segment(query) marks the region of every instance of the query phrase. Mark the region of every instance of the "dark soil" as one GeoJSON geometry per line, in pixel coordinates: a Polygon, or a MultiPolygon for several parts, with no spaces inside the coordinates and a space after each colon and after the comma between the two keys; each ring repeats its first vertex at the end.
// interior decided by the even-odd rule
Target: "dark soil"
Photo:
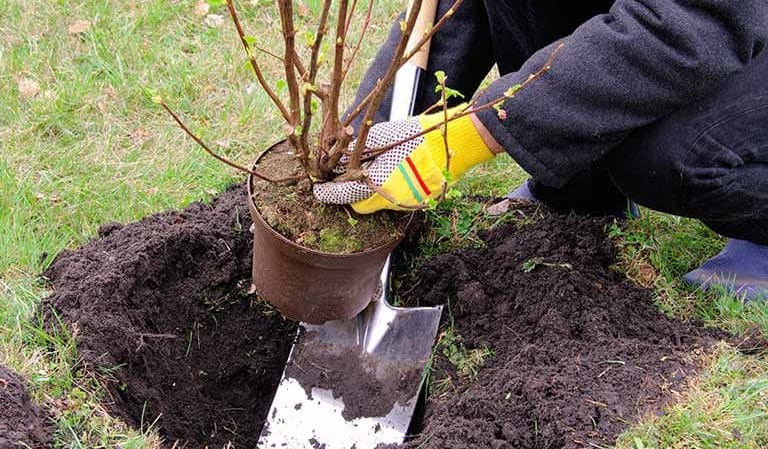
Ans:
{"type": "MultiPolygon", "coordinates": [[[[291,241],[309,248],[332,253],[354,253],[384,245],[401,236],[408,221],[408,214],[386,211],[381,213],[366,215],[355,214],[353,209],[319,203],[314,199],[309,181],[302,181],[297,184],[277,184],[255,179],[253,187],[255,205],[267,223],[291,241]]],[[[289,145],[284,143],[278,145],[262,157],[256,167],[258,171],[275,178],[288,178],[299,173],[300,166],[289,145]]]]}
{"type": "MultiPolygon", "coordinates": [[[[652,305],[650,293],[633,285],[610,268],[615,252],[606,234],[607,220],[557,215],[526,209],[512,213],[527,214],[526,225],[508,225],[487,234],[487,249],[464,249],[435,257],[403,279],[400,297],[410,304],[449,303],[455,325],[454,341],[460,355],[486,347],[494,352],[472,379],[462,376],[444,355],[446,344],[438,346],[434,385],[442,385],[442,394],[430,398],[422,432],[412,445],[428,448],[581,448],[591,443],[606,445],[644,413],[659,411],[669,397],[669,390],[683,388],[685,377],[696,370],[695,350],[710,346],[719,335],[697,325],[666,318],[652,305]]],[[[135,427],[155,422],[169,449],[178,441],[177,447],[255,447],[296,328],[246,292],[250,275],[251,240],[245,188],[237,185],[207,205],[196,203],[180,212],[161,213],[128,225],[103,225],[98,238],[77,250],[61,252],[45,275],[53,283],[54,293],[41,304],[50,330],[57,331],[53,310],[75,336],[84,365],[109,379],[108,407],[135,427]]]]}
{"type": "Polygon", "coordinates": [[[61,252],[45,275],[52,281],[55,292],[42,304],[49,324],[54,322],[50,310],[54,310],[76,335],[80,356],[90,369],[109,373],[109,408],[136,427],[156,422],[169,448],[178,440],[179,447],[198,448],[207,446],[220,448],[231,442],[237,447],[254,447],[282,371],[296,327],[244,292],[249,286],[251,248],[250,223],[244,187],[234,187],[208,205],[196,203],[182,211],[162,213],[129,225],[107,224],[100,229],[100,237],[76,251],[61,252]]]}
{"type": "Polygon", "coordinates": [[[386,416],[397,402],[403,405],[417,394],[424,368],[423,364],[418,361],[395,361],[380,357],[372,357],[365,354],[360,355],[359,347],[325,343],[315,336],[310,331],[301,337],[302,344],[297,344],[293,356],[293,362],[286,372],[286,376],[297,379],[305,390],[308,398],[312,399],[312,388],[320,388],[332,391],[334,398],[342,397],[345,405],[342,415],[347,421],[362,417],[375,417],[386,416]]]}
{"type": "Polygon", "coordinates": [[[34,449],[46,449],[52,447],[52,438],[54,427],[48,415],[32,401],[26,389],[26,382],[19,375],[0,365],[0,449],[15,449],[21,447],[26,447],[34,449]]]}
{"type": "Polygon", "coordinates": [[[405,303],[425,305],[449,303],[454,323],[452,350],[445,344],[450,334],[445,331],[436,362],[435,395],[429,401],[421,434],[408,447],[451,449],[456,448],[506,448],[545,449],[600,447],[613,444],[617,436],[646,413],[658,412],[670,398],[670,391],[685,388],[685,378],[698,370],[696,356],[724,334],[664,316],[653,306],[650,292],[634,285],[609,266],[615,261],[614,248],[606,232],[611,222],[605,219],[558,215],[529,208],[512,212],[525,215],[526,226],[506,225],[485,235],[485,249],[459,250],[433,258],[403,283],[417,286],[402,296],[405,303]],[[494,354],[478,367],[474,380],[465,368],[463,376],[446,355],[461,365],[461,356],[488,349],[494,354]]]}

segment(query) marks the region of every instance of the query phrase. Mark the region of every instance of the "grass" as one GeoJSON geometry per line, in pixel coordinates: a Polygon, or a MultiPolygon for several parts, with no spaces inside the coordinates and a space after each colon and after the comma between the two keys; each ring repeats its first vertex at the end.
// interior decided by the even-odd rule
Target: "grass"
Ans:
{"type": "MultiPolygon", "coordinates": [[[[96,235],[99,225],[111,221],[128,222],[165,209],[183,207],[193,201],[207,199],[240,177],[199,151],[149,98],[156,90],[199,132],[231,158],[246,163],[281,134],[281,126],[265,95],[255,88],[234,33],[227,21],[222,28],[207,26],[195,10],[196,0],[58,0],[7,0],[0,3],[0,261],[0,362],[27,376],[33,397],[53,410],[57,423],[56,448],[158,448],[157,433],[130,429],[103,409],[101,384],[109,373],[88,374],[79,366],[72,338],[66,332],[46,333],[35,322],[36,305],[48,293],[37,277],[61,249],[76,247],[96,235]],[[89,29],[72,35],[67,28],[77,21],[89,21],[89,29]],[[19,86],[39,85],[39,93],[28,98],[21,94],[19,86]]],[[[768,360],[762,355],[745,356],[732,348],[723,348],[707,362],[707,368],[663,418],[648,418],[621,438],[617,448],[713,447],[756,448],[767,447],[768,420],[765,416],[768,360]]],[[[722,240],[696,222],[644,211],[643,217],[613,231],[623,248],[621,266],[634,280],[657,289],[659,306],[668,313],[740,332],[768,329],[768,308],[763,305],[746,305],[726,295],[695,293],[679,284],[679,276],[719,249],[722,240]]],[[[463,197],[451,199],[430,213],[433,228],[423,247],[432,254],[454,246],[479,244],[476,232],[509,218],[489,217],[471,197],[502,195],[526,177],[507,157],[500,159],[474,170],[458,184],[463,197]]],[[[242,15],[251,34],[260,36],[262,46],[273,48],[275,15],[242,0],[242,15]]],[[[365,61],[390,25],[400,2],[382,1],[372,25],[373,39],[363,51],[365,61]]],[[[267,73],[276,74],[280,64],[268,63],[267,73]]],[[[209,13],[226,14],[220,7],[212,7],[209,13]]],[[[361,66],[350,77],[360,79],[361,66]]],[[[466,354],[455,358],[461,364],[468,358],[466,354]]]]}
{"type": "MultiPolygon", "coordinates": [[[[240,177],[200,151],[150,99],[156,90],[186,118],[191,127],[233,159],[246,163],[282,133],[281,124],[266,97],[254,84],[235,33],[225,19],[223,27],[210,27],[195,12],[196,0],[89,0],[85,1],[9,0],[0,3],[0,182],[0,361],[28,377],[34,397],[54,409],[58,425],[55,446],[71,448],[158,447],[158,437],[151,432],[137,433],[106,414],[99,402],[105,393],[99,386],[101,379],[90,377],[79,368],[73,343],[66,335],[51,337],[33,323],[37,304],[47,293],[36,277],[60,250],[75,247],[95,236],[99,226],[109,221],[128,222],[159,211],[209,198],[240,177]],[[25,99],[18,86],[32,82],[40,87],[38,94],[25,99]],[[83,33],[69,34],[68,27],[78,21],[89,21],[90,27],[83,33]]],[[[244,0],[240,1],[242,18],[252,34],[260,36],[262,47],[277,48],[274,11],[244,0]]],[[[361,53],[368,60],[396,14],[396,2],[383,1],[377,11],[377,19],[371,26],[373,40],[361,53]]],[[[266,60],[267,74],[276,75],[282,65],[266,60]]],[[[226,15],[224,8],[212,6],[208,13],[226,15]]],[[[363,68],[361,64],[349,77],[360,79],[363,68]]]]}

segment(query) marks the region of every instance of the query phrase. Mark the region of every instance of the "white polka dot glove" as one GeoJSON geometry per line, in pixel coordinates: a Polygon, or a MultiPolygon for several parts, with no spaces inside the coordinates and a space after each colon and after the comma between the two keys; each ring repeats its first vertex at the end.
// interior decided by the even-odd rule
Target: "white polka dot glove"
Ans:
{"type": "MultiPolygon", "coordinates": [[[[478,132],[469,115],[448,122],[447,129],[448,146],[451,154],[448,181],[444,175],[446,166],[445,144],[439,128],[395,147],[377,157],[366,166],[370,181],[383,191],[385,195],[376,192],[363,181],[334,182],[316,183],[313,188],[314,194],[319,201],[332,204],[350,204],[355,211],[362,214],[372,213],[383,209],[404,210],[423,205],[430,199],[439,196],[444,183],[454,181],[471,167],[493,158],[493,154],[478,132]]],[[[366,149],[370,150],[383,147],[415,135],[443,121],[443,112],[425,115],[407,120],[382,123],[372,126],[366,141],[366,149]]],[[[449,116],[464,108],[460,106],[449,111],[449,116]]],[[[354,140],[348,148],[354,148],[354,140]]]]}

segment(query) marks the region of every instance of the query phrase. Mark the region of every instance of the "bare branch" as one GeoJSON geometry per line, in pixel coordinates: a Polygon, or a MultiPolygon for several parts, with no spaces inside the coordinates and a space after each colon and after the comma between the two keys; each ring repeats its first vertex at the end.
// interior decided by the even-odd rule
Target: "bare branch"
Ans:
{"type": "MultiPolygon", "coordinates": [[[[457,9],[463,2],[463,0],[455,0],[454,3],[438,21],[435,25],[433,25],[425,35],[413,47],[408,53],[401,58],[401,60],[396,62],[398,69],[404,65],[417,53],[421,51],[439,29],[443,27],[446,22],[451,18],[457,9]]],[[[373,98],[372,92],[364,98],[348,116],[343,125],[349,126],[359,115],[373,98]]]]}
{"type": "MultiPolygon", "coordinates": [[[[347,62],[347,64],[343,72],[341,82],[343,83],[353,63],[356,58],[360,48],[368,29],[371,20],[373,7],[375,2],[374,0],[369,0],[369,4],[358,39],[347,62]]],[[[349,23],[347,26],[347,31],[349,31],[349,23]]]]}
{"type": "MultiPolygon", "coordinates": [[[[516,87],[511,95],[506,92],[504,95],[477,106],[475,100],[471,103],[462,111],[449,118],[447,122],[453,121],[471,114],[477,113],[494,107],[504,102],[506,99],[511,98],[550,70],[552,63],[561,49],[565,46],[562,42],[552,52],[543,66],[536,72],[532,74],[524,81],[516,87]]],[[[390,150],[409,141],[422,136],[439,128],[443,123],[441,122],[405,139],[395,142],[379,148],[371,149],[366,149],[366,159],[374,158],[378,155],[390,150]]]]}
{"type": "Polygon", "coordinates": [[[309,160],[309,147],[303,146],[300,137],[304,132],[304,129],[299,130],[301,118],[301,108],[300,110],[301,96],[297,76],[294,69],[297,58],[295,47],[295,33],[293,13],[293,0],[278,0],[277,4],[281,19],[282,32],[284,40],[284,72],[289,96],[290,112],[290,116],[287,120],[288,124],[288,140],[297,152],[298,159],[305,171],[309,172],[310,168],[309,160]]]}
{"type": "Polygon", "coordinates": [[[291,117],[288,123],[292,126],[297,126],[300,121],[300,95],[298,83],[294,67],[294,60],[296,59],[295,40],[295,33],[293,17],[293,0],[278,0],[278,7],[280,14],[285,47],[283,60],[284,64],[284,68],[290,101],[290,111],[291,117]]]}
{"type": "Polygon", "coordinates": [[[288,110],[274,91],[269,85],[264,77],[263,73],[255,58],[250,44],[247,39],[232,0],[227,0],[227,6],[231,17],[234,23],[242,44],[248,56],[250,64],[255,74],[260,85],[280,111],[285,120],[290,121],[291,116],[288,110]]]}
{"type": "Polygon", "coordinates": [[[331,76],[330,86],[330,90],[327,103],[327,110],[324,111],[323,130],[323,134],[320,139],[324,143],[335,138],[339,128],[339,101],[343,69],[344,55],[346,47],[345,41],[346,37],[346,28],[345,28],[349,2],[348,0],[340,0],[335,39],[334,63],[331,76]]]}
{"type": "MultiPolygon", "coordinates": [[[[319,64],[318,62],[321,45],[326,32],[327,22],[332,1],[330,0],[324,0],[320,17],[314,41],[311,48],[310,66],[310,71],[307,77],[308,88],[318,90],[315,85],[319,64]]],[[[312,107],[312,92],[304,92],[304,103],[303,107],[304,113],[304,117],[302,126],[303,132],[301,138],[302,146],[308,148],[309,146],[307,138],[310,130],[313,116],[312,107]]],[[[321,151],[317,151],[315,165],[318,168],[321,156],[321,151]]],[[[319,148],[323,149],[322,142],[319,148]]]]}
{"type": "Polygon", "coordinates": [[[174,111],[165,103],[161,102],[161,106],[167,111],[182,130],[210,155],[216,159],[238,170],[252,175],[267,182],[277,183],[292,182],[297,181],[303,178],[303,176],[296,176],[285,178],[272,178],[268,176],[242,166],[224,157],[217,154],[212,150],[195,134],[188,128],[174,111]]]}
{"type": "MultiPolygon", "coordinates": [[[[448,109],[446,89],[446,79],[447,78],[443,77],[440,82],[442,88],[441,91],[442,105],[443,121],[443,125],[441,129],[441,133],[442,139],[444,143],[444,148],[446,160],[445,167],[446,172],[449,172],[451,159],[451,156],[448,143],[448,136],[447,136],[449,120],[448,113],[448,109]]],[[[445,188],[444,187],[443,192],[444,194],[445,188]]]]}
{"type": "Polygon", "coordinates": [[[373,123],[373,119],[385,95],[388,88],[393,81],[399,67],[398,61],[400,61],[406,49],[407,43],[414,28],[421,8],[422,0],[414,0],[411,6],[411,10],[406,20],[405,25],[401,24],[402,31],[400,40],[395,50],[392,61],[387,71],[374,89],[374,93],[362,122],[352,155],[351,155],[349,164],[350,168],[359,168],[362,156],[365,146],[368,134],[373,123]]]}
{"type": "Polygon", "coordinates": [[[352,19],[356,10],[358,4],[358,0],[353,0],[352,5],[349,9],[345,23],[345,30],[344,35],[348,35],[350,30],[351,24],[352,19]]]}

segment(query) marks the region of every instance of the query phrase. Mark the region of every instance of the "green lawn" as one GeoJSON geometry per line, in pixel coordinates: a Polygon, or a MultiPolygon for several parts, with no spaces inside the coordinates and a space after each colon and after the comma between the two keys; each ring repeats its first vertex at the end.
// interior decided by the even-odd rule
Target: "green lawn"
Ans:
{"type": "MultiPolygon", "coordinates": [[[[78,366],[76,349],[69,338],[49,336],[32,324],[37,303],[47,293],[36,278],[61,249],[76,247],[94,236],[99,225],[109,221],[127,222],[167,208],[179,208],[217,193],[240,176],[203,154],[150,99],[155,91],[187,118],[189,124],[230,157],[244,163],[281,134],[281,123],[245,66],[241,48],[227,19],[220,27],[196,11],[197,0],[5,0],[0,3],[0,337],[0,362],[29,377],[33,396],[54,411],[58,424],[56,447],[89,448],[126,448],[157,447],[158,439],[151,431],[142,436],[109,416],[99,404],[100,384],[78,366]]],[[[706,369],[663,418],[649,418],[619,441],[620,448],[768,448],[768,358],[763,355],[746,356],[725,346],[706,360],[706,369]]],[[[692,293],[677,281],[680,275],[717,250],[721,240],[696,222],[643,211],[643,217],[613,232],[622,243],[623,262],[617,267],[638,281],[657,289],[659,306],[667,313],[700,320],[738,332],[768,329],[768,306],[746,305],[724,295],[692,293]]],[[[435,228],[428,241],[432,251],[455,245],[458,235],[471,242],[473,230],[496,222],[468,202],[456,198],[430,214],[435,228]]],[[[524,178],[524,173],[506,158],[475,170],[459,184],[467,195],[500,195],[524,178]]],[[[274,34],[277,18],[272,9],[257,7],[266,1],[239,1],[246,25],[266,48],[280,48],[274,34]]],[[[403,2],[384,0],[376,10],[369,44],[363,50],[363,62],[369,58],[403,2]]],[[[277,75],[280,63],[266,62],[269,74],[277,75]]],[[[222,7],[211,7],[209,14],[227,15],[222,7]]],[[[360,79],[362,65],[350,76],[360,79]]]]}

